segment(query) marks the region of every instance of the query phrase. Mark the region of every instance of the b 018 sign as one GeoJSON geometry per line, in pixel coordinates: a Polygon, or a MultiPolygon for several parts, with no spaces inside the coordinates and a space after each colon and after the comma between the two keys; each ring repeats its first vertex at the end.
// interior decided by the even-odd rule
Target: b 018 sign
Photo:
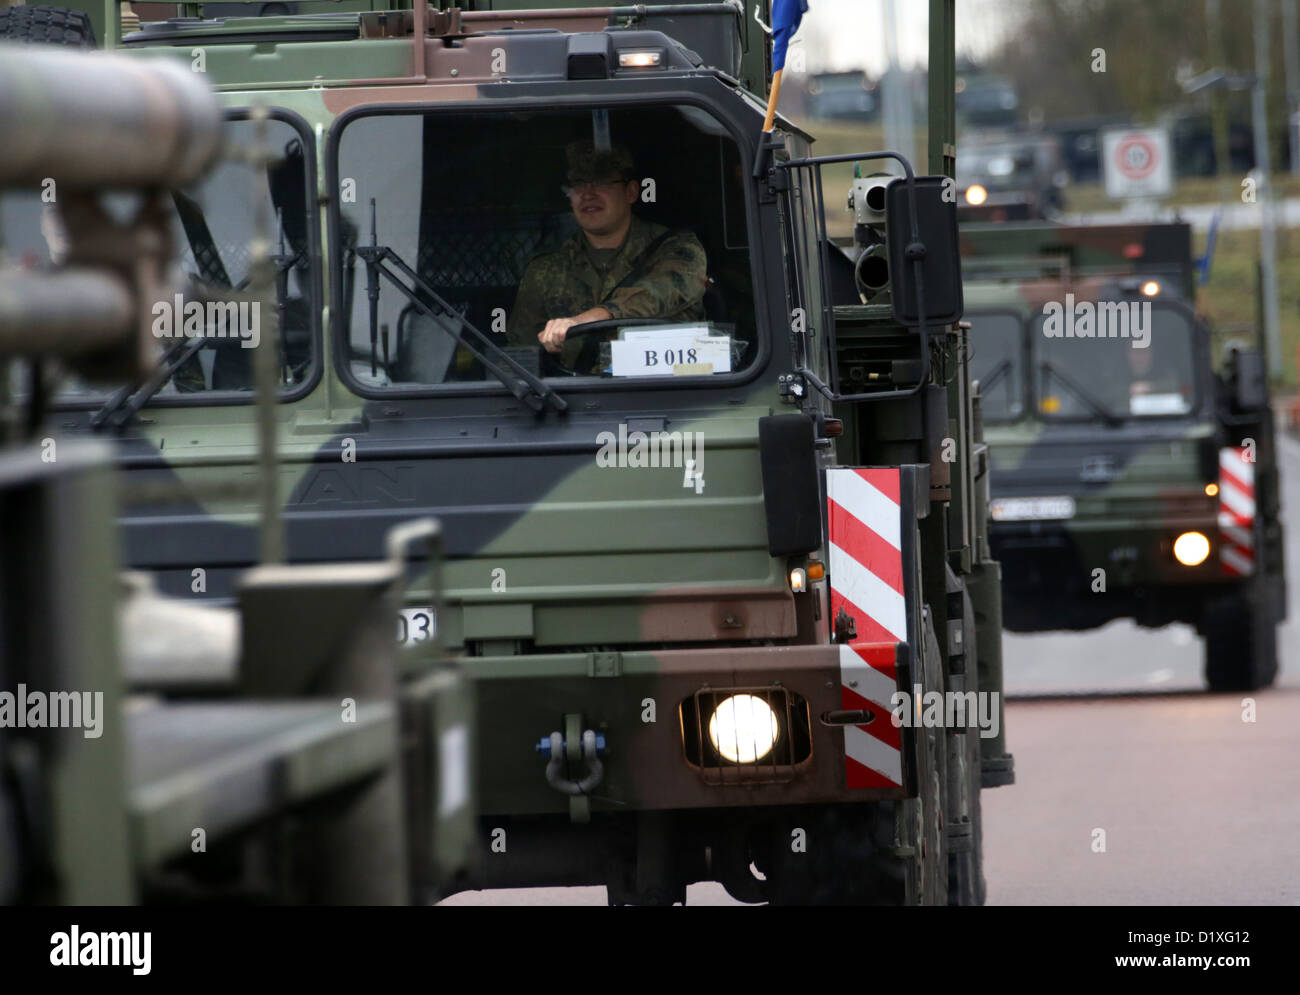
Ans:
{"type": "Polygon", "coordinates": [[[691,375],[731,372],[731,353],[729,336],[710,335],[707,326],[630,330],[625,332],[625,339],[611,342],[612,374],[617,377],[691,375]]]}
{"type": "Polygon", "coordinates": [[[1141,129],[1112,129],[1102,133],[1102,152],[1106,193],[1109,197],[1118,199],[1137,198],[1161,198],[1171,195],[1173,186],[1173,172],[1168,130],[1161,128],[1141,129]]]}

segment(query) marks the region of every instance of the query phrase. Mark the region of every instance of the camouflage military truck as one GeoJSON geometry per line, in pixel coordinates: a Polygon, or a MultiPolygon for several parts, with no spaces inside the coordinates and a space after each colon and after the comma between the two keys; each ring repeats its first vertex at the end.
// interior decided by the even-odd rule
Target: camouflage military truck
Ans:
{"type": "Polygon", "coordinates": [[[963,227],[962,244],[974,370],[980,383],[984,428],[992,453],[992,545],[1004,569],[1005,624],[1011,630],[1091,629],[1119,617],[1153,628],[1177,621],[1193,625],[1204,639],[1206,681],[1213,690],[1256,689],[1273,682],[1277,667],[1275,627],[1285,616],[1285,582],[1274,431],[1260,349],[1251,343],[1231,343],[1217,372],[1211,354],[1210,328],[1195,312],[1190,226],[1179,224],[1068,227],[1011,225],[963,227]]]}
{"type": "Polygon", "coordinates": [[[1064,208],[1064,189],[1069,179],[1061,153],[1059,140],[1055,135],[1034,133],[976,135],[964,141],[957,175],[959,200],[958,215],[961,223],[1018,221],[1056,217],[1064,208]]]}
{"type": "MultiPolygon", "coordinates": [[[[680,902],[689,882],[715,880],[744,902],[982,902],[980,788],[1013,780],[1002,728],[999,577],[987,545],[987,451],[974,432],[951,189],[942,175],[893,181],[869,175],[896,156],[812,157],[812,137],[781,118],[763,132],[771,14],[765,1],[610,6],[487,0],[380,10],[341,2],[322,15],[169,20],[103,36],[130,55],[203,70],[226,104],[231,141],[245,141],[252,107],[267,106],[276,163],[261,173],[232,161],[174,200],[174,224],[197,295],[243,286],[253,208],[274,212],[278,298],[279,360],[281,402],[274,430],[288,561],[373,559],[391,525],[432,514],[445,526],[444,605],[437,609],[417,578],[398,627],[405,643],[439,636],[474,677],[481,714],[477,743],[483,860],[465,887],[604,884],[613,904],[680,902]],[[862,160],[853,186],[856,244],[845,252],[825,237],[825,204],[841,212],[845,190],[823,191],[822,166],[862,160]],[[600,233],[609,210],[638,223],[638,257],[600,233]]],[[[188,301],[160,307],[157,335],[182,344],[148,381],[109,397],[63,390],[55,418],[62,427],[116,437],[128,479],[187,488],[185,504],[132,503],[121,519],[129,560],[171,595],[220,602],[258,552],[252,503],[218,493],[217,484],[258,478],[246,343],[255,330],[195,315],[192,338],[176,338],[188,301]]],[[[931,173],[952,175],[952,0],[932,0],[931,173]]]]}
{"type": "MultiPolygon", "coordinates": [[[[471,859],[474,822],[470,687],[426,645],[399,658],[390,627],[404,588],[408,547],[425,543],[424,563],[437,567],[436,522],[415,520],[396,527],[371,562],[287,566],[265,561],[235,577],[236,607],[160,595],[147,574],[119,579],[115,514],[120,490],[109,443],[72,437],[41,421],[61,377],[77,376],[84,385],[150,376],[155,367],[151,302],[171,296],[170,187],[190,184],[210,170],[222,152],[222,110],[202,79],[172,64],[0,44],[0,116],[8,140],[0,153],[0,191],[36,190],[50,256],[43,263],[0,232],[0,664],[0,904],[119,904],[142,902],[402,903],[427,900],[471,859]]],[[[268,222],[253,243],[252,282],[236,299],[257,302],[274,298],[268,222]]],[[[268,421],[275,416],[276,351],[269,335],[258,355],[257,411],[268,421]]],[[[193,486],[152,488],[149,501],[193,500],[193,486]]],[[[259,465],[275,470],[274,433],[255,450],[259,465]]],[[[224,151],[261,164],[267,153],[255,144],[224,151]]],[[[259,522],[263,537],[274,534],[278,507],[259,522]]],[[[32,206],[21,194],[4,203],[32,206]]]]}

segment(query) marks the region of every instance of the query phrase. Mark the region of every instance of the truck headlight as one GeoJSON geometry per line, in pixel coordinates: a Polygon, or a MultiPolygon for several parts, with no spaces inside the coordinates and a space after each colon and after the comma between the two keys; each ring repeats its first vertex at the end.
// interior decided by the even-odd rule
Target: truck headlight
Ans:
{"type": "Polygon", "coordinates": [[[708,722],[708,735],[715,750],[729,761],[736,763],[753,763],[767,755],[775,744],[779,730],[776,712],[761,698],[747,694],[737,694],[725,698],[714,711],[708,722]]]}
{"type": "Polygon", "coordinates": [[[1174,555],[1178,562],[1186,566],[1193,567],[1202,563],[1210,554],[1210,543],[1206,536],[1199,532],[1192,531],[1181,534],[1175,541],[1173,548],[1174,555]]]}

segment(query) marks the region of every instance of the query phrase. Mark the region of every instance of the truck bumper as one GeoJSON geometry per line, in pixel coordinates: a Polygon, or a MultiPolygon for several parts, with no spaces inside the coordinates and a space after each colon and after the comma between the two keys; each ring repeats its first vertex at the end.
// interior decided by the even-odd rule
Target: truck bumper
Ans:
{"type": "MultiPolygon", "coordinates": [[[[906,647],[892,642],[843,645],[725,648],[464,658],[461,663],[476,685],[480,714],[478,745],[481,813],[521,815],[569,812],[569,798],[546,780],[547,758],[538,747],[553,732],[579,728],[604,736],[601,780],[587,792],[593,813],[880,800],[908,796],[913,731],[893,725],[890,700],[895,689],[911,686],[906,647]],[[753,763],[727,762],[715,748],[709,722],[717,705],[736,694],[752,695],[772,708],[779,728],[773,749],[753,763]]],[[[566,758],[566,776],[577,781],[587,769],[576,753],[566,758]]]]}

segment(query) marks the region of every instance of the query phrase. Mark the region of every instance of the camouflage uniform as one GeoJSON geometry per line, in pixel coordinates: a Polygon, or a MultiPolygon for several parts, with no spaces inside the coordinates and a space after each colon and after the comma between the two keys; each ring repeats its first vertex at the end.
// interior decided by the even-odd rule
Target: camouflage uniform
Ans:
{"type": "MultiPolygon", "coordinates": [[[[537,336],[549,319],[574,316],[598,305],[608,309],[613,318],[661,317],[671,322],[701,320],[705,317],[703,302],[707,278],[707,256],[697,237],[689,232],[676,232],[656,246],[651,255],[639,264],[640,276],[621,286],[652,242],[669,230],[664,226],[633,217],[625,241],[603,273],[584,232],[578,231],[555,251],[538,256],[528,263],[509,316],[508,337],[511,345],[537,345],[537,336]]],[[[563,363],[572,366],[583,343],[581,338],[565,342],[561,356],[563,363]]]]}

